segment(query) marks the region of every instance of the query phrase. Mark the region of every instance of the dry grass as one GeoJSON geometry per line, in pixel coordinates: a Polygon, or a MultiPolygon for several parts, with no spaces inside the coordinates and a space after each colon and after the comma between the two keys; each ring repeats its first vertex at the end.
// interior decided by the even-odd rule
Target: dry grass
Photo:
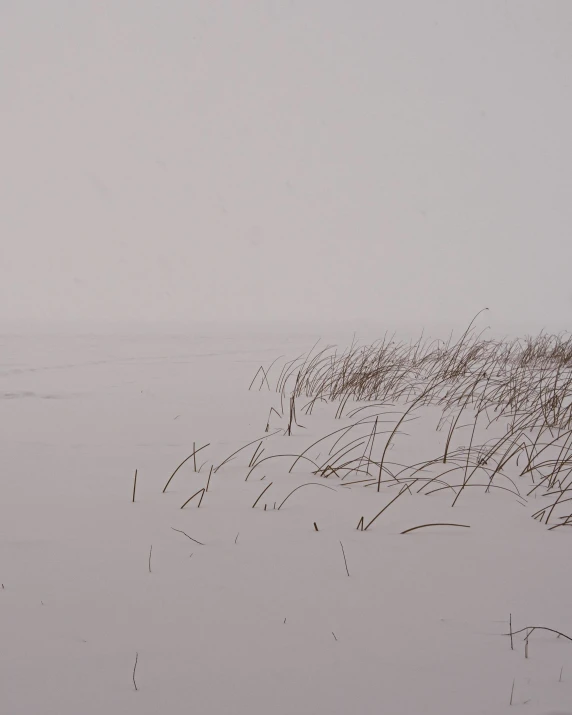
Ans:
{"type": "MultiPolygon", "coordinates": [[[[542,334],[509,341],[488,339],[474,329],[474,320],[456,342],[424,339],[406,343],[388,336],[370,345],[360,346],[355,342],[343,352],[332,346],[312,350],[284,364],[274,384],[282,405],[288,404],[286,435],[291,435],[296,422],[297,401],[304,400],[302,411],[310,416],[317,405],[334,405],[334,419],[352,422],[322,437],[293,458],[290,472],[302,461],[315,465],[314,476],[337,480],[343,485],[375,486],[377,492],[391,483],[407,487],[398,496],[416,486],[417,493],[431,494],[443,490],[451,491],[453,507],[469,488],[507,491],[518,497],[522,505],[533,492],[549,500],[532,516],[553,529],[572,525],[572,511],[561,513],[572,500],[572,336],[542,334]],[[389,449],[407,434],[402,429],[412,420],[433,418],[438,409],[437,430],[446,432],[444,451],[418,464],[397,464],[388,460],[389,449]],[[312,453],[318,447],[329,446],[327,458],[317,465],[312,453]],[[471,429],[469,444],[455,447],[455,443],[468,425],[471,429]]],[[[247,478],[262,462],[288,454],[262,457],[257,448],[250,463],[247,478]]],[[[269,384],[272,364],[263,374],[263,384],[269,384]]],[[[387,506],[366,525],[365,531],[387,506]]]]}
{"type": "MultiPolygon", "coordinates": [[[[450,494],[452,507],[475,490],[512,494],[523,507],[533,495],[543,501],[532,517],[552,530],[572,526],[572,336],[543,334],[512,340],[493,340],[475,330],[475,318],[459,339],[400,341],[389,335],[369,345],[352,344],[342,352],[332,345],[313,350],[283,364],[274,382],[270,374],[279,361],[258,369],[249,388],[260,378],[259,389],[275,387],[281,408],[270,406],[264,435],[243,445],[211,469],[205,488],[197,491],[181,508],[200,495],[199,507],[213,475],[251,446],[254,450],[247,462],[245,479],[270,460],[291,460],[286,472],[303,469],[312,477],[342,486],[354,486],[378,493],[396,488],[398,493],[367,522],[360,518],[358,529],[366,532],[391,504],[404,495],[450,494]],[[405,463],[390,460],[395,443],[406,444],[408,425],[418,420],[444,434],[441,449],[421,461],[405,463]],[[342,424],[303,449],[271,450],[274,441],[301,435],[298,413],[310,417],[318,405],[321,412],[331,407],[331,417],[342,424]],[[270,419],[283,422],[270,432],[270,419]]],[[[178,471],[191,457],[196,472],[196,454],[206,446],[194,450],[175,470],[163,488],[164,493],[178,471]]],[[[294,488],[280,504],[278,510],[300,487],[294,488]]]]}

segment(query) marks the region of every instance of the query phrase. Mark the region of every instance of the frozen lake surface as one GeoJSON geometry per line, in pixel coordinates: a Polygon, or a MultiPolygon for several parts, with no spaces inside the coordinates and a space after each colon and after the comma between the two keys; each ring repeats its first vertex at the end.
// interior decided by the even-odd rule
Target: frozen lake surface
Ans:
{"type": "MultiPolygon", "coordinates": [[[[0,336],[0,682],[0,711],[9,715],[187,714],[216,715],[327,715],[365,712],[398,715],[493,715],[521,708],[531,714],[572,711],[572,642],[544,631],[532,634],[526,658],[523,634],[507,639],[509,613],[515,630],[534,624],[572,634],[571,534],[565,529],[550,530],[531,518],[541,501],[522,484],[522,500],[509,491],[468,490],[453,510],[447,493],[404,495],[366,531],[355,530],[362,514],[368,522],[395,494],[343,484],[337,476],[321,480],[303,460],[290,473],[291,456],[266,461],[245,480],[256,447],[264,436],[264,455],[299,454],[315,440],[349,422],[336,420],[334,406],[318,404],[308,417],[299,408],[292,436],[283,434],[288,419],[271,415],[269,432],[265,432],[269,410],[287,408],[274,389],[248,389],[257,370],[281,356],[289,360],[310,349],[321,333],[306,329],[288,332],[263,327],[243,333],[204,328],[181,333],[125,331],[39,335],[14,329],[0,336]],[[213,474],[199,509],[197,497],[181,510],[182,503],[205,486],[210,470],[248,442],[254,442],[213,474]],[[429,522],[456,522],[471,528],[434,528],[402,535],[402,530],[429,522]],[[310,481],[332,487],[299,489],[279,511],[276,507],[294,488],[310,481]],[[167,479],[194,448],[203,450],[181,467],[163,494],[167,479]],[[134,470],[138,469],[136,503],[132,503],[134,470]],[[253,510],[252,505],[268,483],[273,483],[253,510]]],[[[429,417],[406,426],[409,436],[397,439],[390,459],[410,464],[438,453],[446,437],[429,417]]],[[[347,346],[351,333],[324,336],[347,346]]],[[[317,446],[311,457],[322,463],[328,451],[317,446]]]]}

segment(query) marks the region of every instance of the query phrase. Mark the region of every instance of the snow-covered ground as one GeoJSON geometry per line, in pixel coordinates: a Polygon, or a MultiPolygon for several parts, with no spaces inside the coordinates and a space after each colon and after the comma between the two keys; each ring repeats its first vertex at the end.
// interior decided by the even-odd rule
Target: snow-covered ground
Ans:
{"type": "MultiPolygon", "coordinates": [[[[175,334],[143,332],[32,334],[6,331],[0,338],[0,711],[7,715],[196,714],[205,715],[324,715],[368,712],[396,715],[491,715],[521,709],[530,714],[572,711],[572,642],[540,630],[530,636],[527,656],[522,633],[514,638],[514,651],[507,636],[510,613],[515,631],[528,625],[546,626],[572,635],[570,534],[566,528],[552,531],[530,518],[542,497],[520,500],[506,491],[467,490],[453,510],[448,492],[403,495],[366,531],[355,530],[362,515],[368,522],[394,496],[389,487],[380,491],[313,476],[311,464],[299,462],[290,474],[293,457],[267,460],[245,480],[258,439],[264,436],[264,456],[299,453],[324,434],[348,423],[334,420],[335,407],[318,404],[310,417],[300,412],[292,436],[272,432],[287,425],[273,413],[270,432],[264,432],[270,407],[280,410],[280,396],[272,390],[247,389],[258,368],[283,355],[290,359],[311,348],[320,332],[261,329],[242,333],[200,329],[175,334]],[[197,496],[181,511],[181,504],[205,486],[210,469],[248,442],[254,442],[213,474],[199,509],[197,496]],[[443,527],[402,534],[405,529],[429,522],[452,522],[469,525],[471,529],[443,527]],[[183,464],[163,494],[165,482],[187,455],[209,442],[196,458],[183,464]],[[279,510],[278,505],[296,487],[309,482],[330,486],[299,489],[279,510]],[[133,479],[137,468],[136,502],[132,503],[133,479]],[[271,481],[256,507],[252,504],[271,481]]],[[[444,434],[435,432],[435,419],[407,424],[408,437],[397,438],[390,459],[410,464],[442,451],[444,434]]],[[[345,345],[352,335],[326,336],[345,345]]]]}

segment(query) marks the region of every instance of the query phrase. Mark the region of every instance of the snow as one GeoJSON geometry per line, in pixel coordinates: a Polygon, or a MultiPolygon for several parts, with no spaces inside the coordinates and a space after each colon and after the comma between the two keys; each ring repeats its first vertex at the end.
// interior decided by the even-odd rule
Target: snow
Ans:
{"type": "MultiPolygon", "coordinates": [[[[514,637],[514,652],[506,635],[510,613],[514,630],[536,624],[572,634],[569,530],[551,531],[531,518],[540,501],[532,495],[525,508],[511,492],[467,490],[453,510],[447,493],[403,495],[366,531],[355,530],[361,515],[368,521],[397,493],[395,489],[342,488],[338,479],[321,480],[302,462],[289,474],[292,457],[266,461],[245,481],[249,462],[264,431],[270,407],[281,408],[275,391],[247,389],[259,366],[281,355],[292,358],[311,348],[320,331],[282,332],[264,327],[241,335],[204,328],[179,332],[5,333],[1,336],[0,387],[0,599],[0,711],[9,715],[184,714],[221,715],[388,713],[395,715],[494,715],[525,707],[530,715],[570,711],[572,700],[572,643],[545,631],[532,634],[526,659],[522,634],[514,637]],[[181,511],[180,506],[206,483],[209,470],[251,440],[253,444],[214,473],[199,509],[195,498],[181,511]],[[198,474],[189,459],[162,494],[167,479],[194,447],[211,444],[197,455],[198,474]],[[437,527],[401,535],[405,529],[429,522],[455,522],[471,528],[437,527]],[[275,508],[294,488],[310,481],[334,488],[301,488],[279,509],[275,508]],[[138,472],[135,504],[131,502],[135,468],[138,472]],[[252,504],[271,481],[272,485],[253,510],[252,504]]],[[[263,441],[264,455],[297,454],[325,434],[349,422],[334,420],[335,407],[318,405],[310,417],[300,412],[291,438],[279,432],[263,441]]],[[[397,437],[390,459],[410,463],[438,452],[444,438],[430,417],[407,425],[409,436],[397,437]]],[[[271,431],[286,424],[272,416],[271,431]]],[[[327,336],[346,344],[351,336],[327,336]]]]}

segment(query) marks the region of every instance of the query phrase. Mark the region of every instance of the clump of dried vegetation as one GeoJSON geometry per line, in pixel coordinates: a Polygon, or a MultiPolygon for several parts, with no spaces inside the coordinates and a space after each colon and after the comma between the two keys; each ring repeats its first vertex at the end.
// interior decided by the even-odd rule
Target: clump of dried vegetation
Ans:
{"type": "MultiPolygon", "coordinates": [[[[371,345],[354,344],[341,352],[334,345],[316,349],[283,364],[274,384],[281,406],[271,409],[265,432],[280,413],[282,433],[290,435],[320,406],[332,404],[335,418],[345,425],[319,439],[299,454],[262,456],[262,441],[250,461],[247,479],[264,461],[291,456],[290,473],[298,463],[311,464],[314,476],[381,491],[382,487],[397,487],[398,493],[391,503],[404,494],[449,492],[453,507],[468,489],[501,490],[511,492],[522,503],[533,494],[544,497],[542,506],[532,517],[554,529],[572,525],[572,510],[567,506],[572,500],[572,336],[547,334],[511,340],[493,340],[474,330],[475,319],[459,339],[446,341],[425,339],[404,343],[389,335],[371,345]],[[408,423],[421,418],[435,420],[436,429],[442,433],[443,451],[420,463],[398,464],[389,460],[388,451],[408,423]]],[[[250,388],[271,389],[270,368],[260,367],[250,388]]],[[[366,530],[376,517],[365,526],[362,518],[357,528],[366,530]]]]}

